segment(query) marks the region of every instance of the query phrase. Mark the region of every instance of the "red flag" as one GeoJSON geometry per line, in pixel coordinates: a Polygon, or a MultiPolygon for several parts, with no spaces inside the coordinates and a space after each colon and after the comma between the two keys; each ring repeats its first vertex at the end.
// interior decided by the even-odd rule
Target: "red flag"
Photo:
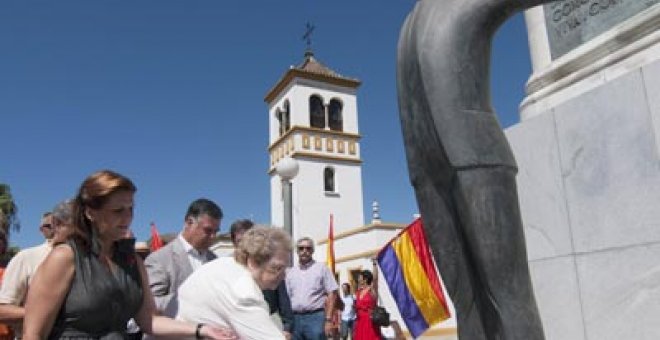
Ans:
{"type": "Polygon", "coordinates": [[[155,222],[151,222],[151,245],[150,247],[152,252],[153,252],[163,247],[163,242],[156,228],[155,222]]]}
{"type": "Polygon", "coordinates": [[[327,264],[331,271],[334,276],[335,272],[335,262],[334,243],[333,220],[333,216],[334,215],[330,214],[330,221],[328,238],[327,245],[327,255],[326,260],[327,264]]]}

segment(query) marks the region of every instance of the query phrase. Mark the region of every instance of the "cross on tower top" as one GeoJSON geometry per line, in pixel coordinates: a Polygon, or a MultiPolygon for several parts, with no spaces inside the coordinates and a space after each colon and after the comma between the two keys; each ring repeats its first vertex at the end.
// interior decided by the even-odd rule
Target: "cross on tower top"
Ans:
{"type": "Polygon", "coordinates": [[[311,52],[311,37],[312,33],[314,30],[315,26],[308,22],[306,24],[306,30],[303,36],[302,35],[302,39],[306,41],[307,49],[306,54],[309,52],[311,52]]]}

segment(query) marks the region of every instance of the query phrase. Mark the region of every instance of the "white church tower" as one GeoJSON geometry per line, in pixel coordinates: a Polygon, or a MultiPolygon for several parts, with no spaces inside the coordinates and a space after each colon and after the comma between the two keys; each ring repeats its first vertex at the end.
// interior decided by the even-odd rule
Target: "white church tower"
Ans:
{"type": "MultiPolygon", "coordinates": [[[[372,213],[368,222],[364,221],[362,177],[362,163],[360,151],[360,136],[358,126],[357,89],[361,84],[359,80],[342,76],[318,61],[308,48],[301,65],[291,66],[266,95],[265,100],[268,106],[269,132],[269,170],[271,194],[271,224],[286,227],[292,221],[292,240],[306,236],[311,237],[317,246],[314,259],[325,263],[328,244],[328,233],[331,213],[333,217],[335,265],[335,274],[339,283],[349,283],[353,287],[357,287],[359,273],[364,269],[372,269],[371,260],[381,248],[408,225],[381,220],[380,208],[377,202],[372,202],[372,213]],[[293,176],[289,183],[281,179],[282,172],[284,177],[293,176]],[[297,171],[287,171],[295,168],[292,163],[297,164],[297,171]]],[[[456,323],[452,320],[434,328],[426,334],[439,339],[455,339],[456,323]]],[[[387,289],[382,289],[379,293],[380,302],[391,313],[391,317],[405,330],[405,326],[387,289]]],[[[388,338],[394,338],[394,328],[381,329],[388,338]]],[[[380,287],[387,287],[385,280],[381,274],[379,281],[380,287]]]]}
{"type": "Polygon", "coordinates": [[[270,160],[269,169],[271,193],[271,223],[282,226],[286,215],[282,181],[275,167],[287,157],[297,161],[298,171],[292,181],[292,236],[294,240],[307,235],[315,240],[327,238],[331,213],[333,217],[334,233],[364,225],[361,169],[360,142],[356,93],[361,81],[340,75],[318,61],[312,52],[308,49],[301,64],[290,68],[265,96],[269,114],[269,150],[270,160]]]}

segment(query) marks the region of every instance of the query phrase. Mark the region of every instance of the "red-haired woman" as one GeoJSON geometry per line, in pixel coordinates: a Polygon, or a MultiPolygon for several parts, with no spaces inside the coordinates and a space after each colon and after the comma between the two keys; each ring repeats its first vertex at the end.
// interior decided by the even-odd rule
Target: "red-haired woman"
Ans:
{"type": "Polygon", "coordinates": [[[189,337],[221,339],[237,339],[232,332],[201,324],[190,324],[155,315],[155,308],[142,259],[135,254],[132,244],[125,244],[124,238],[128,231],[133,218],[134,196],[136,188],[129,179],[113,171],[103,170],[90,175],[82,184],[73,203],[73,217],[72,234],[66,242],[55,247],[38,270],[30,286],[27,299],[23,333],[23,339],[99,339],[110,340],[126,338],[126,324],[129,319],[134,318],[145,333],[177,337],[189,337]]]}

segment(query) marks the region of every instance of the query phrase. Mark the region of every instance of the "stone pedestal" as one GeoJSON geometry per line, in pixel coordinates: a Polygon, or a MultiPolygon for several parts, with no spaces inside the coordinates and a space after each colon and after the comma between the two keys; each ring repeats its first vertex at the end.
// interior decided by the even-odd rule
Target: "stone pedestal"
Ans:
{"type": "MultiPolygon", "coordinates": [[[[660,339],[657,319],[660,314],[660,151],[660,3],[638,0],[638,11],[620,16],[620,22],[607,22],[602,32],[592,36],[583,32],[584,41],[570,48],[553,46],[547,11],[562,7],[539,7],[526,12],[534,71],[528,83],[528,95],[521,105],[521,122],[506,131],[519,167],[518,188],[535,291],[547,339],[595,340],[618,339],[660,339]]],[[[559,1],[588,8],[606,0],[559,1]]],[[[590,25],[597,25],[598,16],[584,18],[575,6],[576,20],[591,20],[590,25]]],[[[609,0],[610,11],[631,1],[609,0]]]]}

